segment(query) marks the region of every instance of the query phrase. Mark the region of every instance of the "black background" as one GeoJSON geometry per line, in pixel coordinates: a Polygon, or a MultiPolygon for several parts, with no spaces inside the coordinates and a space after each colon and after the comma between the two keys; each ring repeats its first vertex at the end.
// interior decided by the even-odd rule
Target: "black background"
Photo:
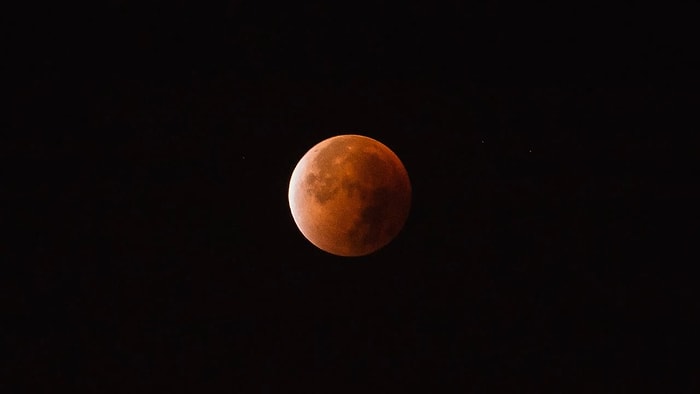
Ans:
{"type": "Polygon", "coordinates": [[[25,4],[25,9],[8,11],[11,42],[5,66],[11,96],[2,147],[5,205],[3,220],[12,234],[3,241],[2,297],[11,305],[3,310],[2,382],[13,392],[187,392],[198,393],[458,391],[488,393],[551,392],[698,392],[697,356],[689,346],[699,308],[692,298],[691,203],[698,201],[691,159],[698,152],[692,124],[683,116],[698,105],[692,27],[698,7],[621,8],[583,3],[565,7],[452,2],[347,4],[228,2],[201,4],[112,1],[95,8],[25,4]],[[298,232],[287,207],[287,185],[295,163],[316,142],[343,133],[363,134],[384,142],[402,158],[413,184],[413,206],[406,226],[396,240],[372,256],[342,259],[316,249],[298,232]]]}

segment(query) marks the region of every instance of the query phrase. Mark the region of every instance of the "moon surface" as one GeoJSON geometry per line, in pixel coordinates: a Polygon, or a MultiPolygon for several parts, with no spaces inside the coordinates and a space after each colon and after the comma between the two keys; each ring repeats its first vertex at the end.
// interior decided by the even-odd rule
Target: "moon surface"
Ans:
{"type": "Polygon", "coordinates": [[[359,135],[340,135],[325,140],[312,147],[301,159],[294,169],[290,180],[288,196],[292,216],[301,233],[314,245],[331,254],[342,256],[362,256],[372,253],[385,246],[395,238],[405,224],[411,204],[411,186],[407,172],[397,155],[382,143],[371,138],[359,135]]]}

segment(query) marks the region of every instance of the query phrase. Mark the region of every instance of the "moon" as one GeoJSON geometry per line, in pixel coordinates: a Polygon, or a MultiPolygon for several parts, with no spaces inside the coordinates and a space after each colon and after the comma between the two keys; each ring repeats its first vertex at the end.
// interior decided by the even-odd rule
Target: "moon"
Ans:
{"type": "Polygon", "coordinates": [[[411,206],[411,185],[406,169],[396,154],[385,145],[369,137],[349,134],[329,138],[312,147],[301,159],[293,170],[289,184],[288,199],[293,218],[301,233],[315,246],[329,253],[340,256],[361,256],[370,254],[385,246],[397,236],[405,224],[411,206]]]}

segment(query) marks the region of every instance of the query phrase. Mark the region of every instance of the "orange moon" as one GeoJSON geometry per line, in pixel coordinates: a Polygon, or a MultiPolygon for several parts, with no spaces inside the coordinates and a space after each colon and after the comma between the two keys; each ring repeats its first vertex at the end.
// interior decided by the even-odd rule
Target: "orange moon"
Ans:
{"type": "Polygon", "coordinates": [[[291,174],[288,194],[289,204],[293,218],[300,231],[312,244],[329,253],[341,256],[362,256],[372,253],[385,246],[395,238],[405,224],[411,204],[411,187],[407,171],[396,154],[380,142],[368,137],[357,135],[340,135],[325,140],[312,147],[301,159],[291,174]]]}

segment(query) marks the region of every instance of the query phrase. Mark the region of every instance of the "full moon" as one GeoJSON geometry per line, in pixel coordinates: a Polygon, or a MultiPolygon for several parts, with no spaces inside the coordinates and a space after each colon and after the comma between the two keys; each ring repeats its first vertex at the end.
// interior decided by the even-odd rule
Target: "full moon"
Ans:
{"type": "Polygon", "coordinates": [[[385,246],[395,238],[405,224],[411,204],[411,186],[407,172],[397,155],[382,143],[371,138],[359,135],[340,135],[325,140],[312,147],[301,159],[294,169],[290,180],[288,196],[292,216],[301,233],[314,245],[331,254],[342,256],[362,256],[372,253],[385,246]]]}

